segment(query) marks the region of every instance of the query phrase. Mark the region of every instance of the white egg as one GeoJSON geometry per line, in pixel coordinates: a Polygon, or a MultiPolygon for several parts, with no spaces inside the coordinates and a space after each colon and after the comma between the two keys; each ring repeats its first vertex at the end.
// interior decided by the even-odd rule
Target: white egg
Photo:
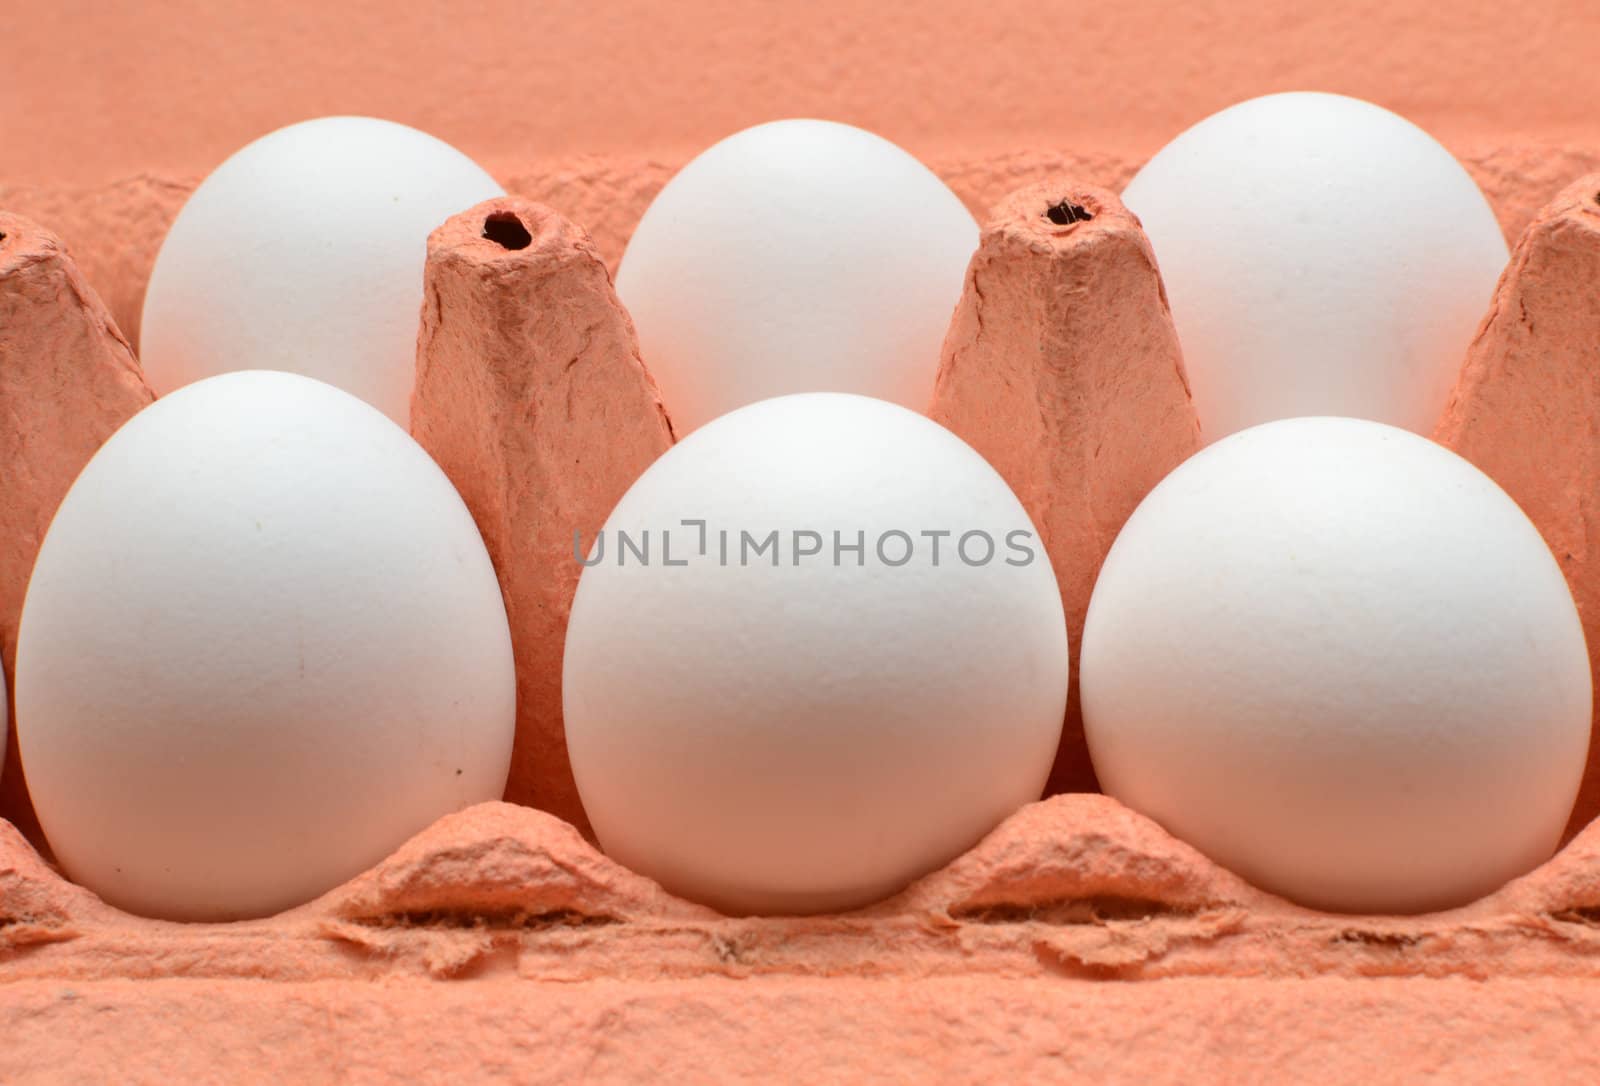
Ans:
{"type": "Polygon", "coordinates": [[[1135,510],[1107,557],[1089,605],[1079,670],[1085,729],[1094,766],[1106,791],[1264,888],[1314,906],[1349,911],[1412,912],[1465,904],[1549,858],[1561,838],[1584,767],[1590,732],[1591,682],[1584,636],[1571,594],[1555,559],[1530,521],[1488,477],[1447,449],[1402,430],[1362,419],[1306,418],[1263,424],[1214,444],[1175,470],[1135,510]]]}
{"type": "Polygon", "coordinates": [[[617,275],[617,291],[636,324],[643,358],[660,385],[664,402],[680,435],[740,405],[783,394],[813,391],[855,392],[923,410],[931,399],[941,346],[978,239],[977,224],[958,198],[928,169],[893,143],[852,126],[816,120],[784,120],[746,129],[709,148],[681,170],[651,203],[629,242],[617,275]]]}
{"type": "Polygon", "coordinates": [[[1040,797],[1059,740],[1069,676],[1063,608],[1051,568],[1020,502],[985,461],[949,431],[897,405],[853,395],[817,393],[769,399],[717,419],[665,454],[628,491],[593,542],[573,605],[563,666],[566,735],[579,792],[606,851],[678,893],[735,913],[802,913],[864,906],[957,856],[1019,806],[1040,797]]]}
{"type": "Polygon", "coordinates": [[[297,375],[256,371],[221,375],[160,399],[116,432],[75,481],[46,533],[21,617],[15,680],[19,742],[32,797],[49,843],[72,878],[129,911],[177,919],[223,919],[268,914],[305,901],[351,878],[445,813],[501,795],[508,770],[514,724],[515,687],[509,633],[497,579],[472,518],[445,476],[412,439],[372,407],[330,386],[297,375]]]}
{"type": "Polygon", "coordinates": [[[1393,113],[1357,99],[1321,93],[1285,93],[1254,99],[1217,113],[1183,133],[1154,156],[1128,185],[1123,199],[1142,221],[1158,259],[1191,382],[1195,407],[1207,441],[1270,419],[1309,415],[1341,415],[1368,418],[1431,434],[1509,255],[1503,235],[1485,198],[1462,166],[1425,132],[1393,113]]]}
{"type": "Polygon", "coordinates": [[[174,221],[155,261],[143,307],[139,353],[145,373],[158,395],[223,371],[272,368],[312,376],[366,399],[404,427],[408,422],[428,234],[452,215],[504,192],[492,178],[459,151],[427,134],[392,122],[362,117],[326,117],[276,130],[236,152],[199,185],[174,221]]]}

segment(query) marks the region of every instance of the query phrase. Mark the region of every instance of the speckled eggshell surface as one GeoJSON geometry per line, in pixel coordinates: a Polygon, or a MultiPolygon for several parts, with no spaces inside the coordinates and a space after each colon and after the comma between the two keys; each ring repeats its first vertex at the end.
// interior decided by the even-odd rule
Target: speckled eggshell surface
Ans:
{"type": "Polygon", "coordinates": [[[616,859],[681,894],[735,913],[806,913],[857,907],[887,895],[963,852],[1017,808],[1039,797],[1058,744],[1069,676],[1065,621],[1053,574],[1024,509],[994,469],[949,431],[904,408],[860,396],[818,393],[782,397],[747,406],[706,426],[665,454],[632,487],[613,511],[578,586],[566,642],[564,693],[567,739],[580,794],[603,847],[616,859]],[[617,557],[621,531],[636,543],[650,533],[652,564],[617,557]],[[744,544],[775,532],[775,550],[757,552],[744,544]],[[929,532],[944,531],[936,564],[929,532]],[[991,553],[973,531],[990,533],[991,553]]]}
{"type": "Polygon", "coordinates": [[[504,192],[494,179],[458,150],[414,128],[374,118],[340,116],[310,120],[271,132],[232,155],[198,186],[174,221],[155,261],[144,302],[139,345],[141,364],[158,395],[216,373],[245,369],[273,369],[299,373],[331,383],[377,406],[403,427],[408,422],[427,237],[447,217],[504,192]]]}
{"type": "Polygon", "coordinates": [[[1428,134],[1400,116],[1358,99],[1323,93],[1285,93],[1248,100],[1205,118],[1156,153],[1127,185],[1123,200],[1142,222],[1160,265],[1205,441],[1272,419],[1313,415],[1357,416],[1428,434],[1435,425],[1509,253],[1492,209],[1468,172],[1428,134]]]}
{"type": "Polygon", "coordinates": [[[789,393],[828,391],[859,393],[924,411],[932,396],[939,355],[978,236],[977,224],[957,196],[925,165],[889,141],[853,126],[818,120],[792,119],[754,126],[727,138],[695,157],[665,185],[635,228],[617,272],[617,290],[638,330],[641,351],[680,435],[746,403],[789,393]]]}
{"type": "Polygon", "coordinates": [[[50,845],[71,877],[123,909],[172,919],[227,919],[268,914],[305,901],[352,877],[445,813],[502,795],[514,727],[514,676],[506,617],[495,575],[471,517],[445,476],[412,439],[373,408],[334,388],[298,375],[250,371],[216,377],[170,394],[134,417],[96,454],[67,494],[44,540],[23,607],[15,681],[19,744],[33,798],[50,845]]]}
{"type": "Polygon", "coordinates": [[[1397,428],[1362,420],[1311,417],[1263,424],[1210,446],[1166,477],[1134,512],[1105,561],[1089,607],[1080,669],[1086,736],[1104,790],[1259,886],[1315,907],[1359,912],[1416,912],[1465,904],[1548,859],[1560,840],[1583,770],[1589,739],[1591,679],[1576,607],[1558,566],[1532,523],[1489,478],[1447,449],[1397,428]]]}

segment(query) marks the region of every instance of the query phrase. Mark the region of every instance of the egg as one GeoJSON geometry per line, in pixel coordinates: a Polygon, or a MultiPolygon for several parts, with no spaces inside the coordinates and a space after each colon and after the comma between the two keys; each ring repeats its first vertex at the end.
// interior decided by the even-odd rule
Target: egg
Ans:
{"type": "Polygon", "coordinates": [[[1019,501],[989,464],[948,430],[898,405],[849,394],[809,393],[759,401],[710,422],[662,456],[624,495],[598,536],[573,553],[586,557],[566,636],[563,682],[566,736],[578,789],[600,843],[613,857],[678,893],[732,913],[803,913],[854,908],[884,897],[964,851],[1016,808],[1040,796],[1059,741],[1069,676],[1065,619],[1051,566],[1019,501]]]}
{"type": "Polygon", "coordinates": [[[492,178],[463,154],[430,135],[402,125],[372,118],[340,116],[307,121],[271,132],[231,156],[196,188],[170,228],[151,272],[141,319],[140,361],[158,395],[223,371],[272,368],[315,377],[365,399],[404,427],[409,417],[428,234],[449,217],[504,192],[492,178]]]}
{"type": "Polygon", "coordinates": [[[220,920],[269,914],[308,900],[359,873],[445,813],[502,795],[508,770],[514,723],[515,684],[507,619],[494,571],[469,512],[441,471],[411,438],[374,408],[324,383],[288,373],[242,371],[191,384],[132,417],[95,455],[69,490],[43,540],[21,615],[15,676],[18,741],[36,811],[51,848],[72,878],[126,911],[166,918],[220,920]]]}
{"type": "Polygon", "coordinates": [[[1367,418],[1431,434],[1508,257],[1505,240],[1485,197],[1462,166],[1425,132],[1395,114],[1360,100],[1322,93],[1285,93],[1249,100],[1202,120],[1158,152],[1127,186],[1123,200],[1143,223],[1160,265],[1204,437],[1211,441],[1256,423],[1293,416],[1330,415],[1367,418]]]}
{"type": "Polygon", "coordinates": [[[737,133],[700,154],[669,181],[640,220],[617,270],[617,291],[636,324],[641,352],[680,435],[746,403],[789,393],[831,391],[870,395],[923,411],[931,398],[942,343],[978,239],[977,224],[958,198],[928,169],[896,145],[861,129],[827,121],[798,119],[763,124],[737,133]]]}
{"type": "Polygon", "coordinates": [[[3,663],[0,663],[0,764],[3,764],[9,738],[9,729],[10,723],[8,690],[3,663]]]}
{"type": "Polygon", "coordinates": [[[1590,735],[1591,680],[1583,630],[1560,567],[1533,525],[1505,493],[1467,461],[1422,437],[1368,419],[1304,418],[1261,424],[1213,444],[1172,472],[1140,504],[1109,551],[1088,609],[1079,672],[1085,733],[1103,789],[1256,884],[1308,905],[1334,910],[1411,913],[1466,904],[1547,859],[1558,845],[1583,772],[1590,735]]]}

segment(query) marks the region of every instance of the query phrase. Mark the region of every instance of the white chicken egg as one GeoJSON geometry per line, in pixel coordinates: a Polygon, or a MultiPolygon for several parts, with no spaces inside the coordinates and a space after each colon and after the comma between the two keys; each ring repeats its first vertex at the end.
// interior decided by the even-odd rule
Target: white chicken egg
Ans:
{"type": "Polygon", "coordinates": [[[1215,114],[1186,131],[1157,153],[1127,186],[1123,199],[1141,220],[1156,253],[1183,353],[1203,434],[1208,441],[1270,419],[1310,415],[1356,416],[1431,434],[1509,254],[1503,235],[1483,194],[1462,166],[1425,132],[1397,115],[1360,100],[1323,93],[1284,93],[1253,99],[1215,114]]]}
{"type": "Polygon", "coordinates": [[[680,435],[742,404],[784,394],[811,391],[854,392],[924,410],[931,398],[941,348],[978,236],[977,224],[958,198],[929,170],[899,147],[862,129],[827,121],[796,119],[763,124],[737,133],[703,152],[674,176],[646,211],[627,247],[617,275],[617,291],[637,326],[642,356],[660,386],[664,402],[680,435]]]}
{"type": "Polygon", "coordinates": [[[408,424],[428,234],[449,217],[504,192],[479,166],[443,141],[406,126],[372,118],[339,116],[306,121],[272,132],[236,152],[199,185],[173,223],[151,271],[141,322],[139,359],[158,395],[223,371],[271,368],[303,374],[335,385],[374,404],[402,426],[408,424]]]}
{"type": "Polygon", "coordinates": [[[670,450],[633,485],[584,552],[594,564],[583,571],[571,613],[564,663],[565,733],[581,798],[602,845],[613,857],[684,895],[735,913],[800,913],[853,908],[890,894],[969,847],[1016,808],[1040,797],[1059,740],[1067,691],[1068,650],[1062,605],[1051,567],[1022,505],[987,462],[943,427],[896,405],[855,395],[815,393],[766,400],[721,417],[670,450]]]}
{"type": "Polygon", "coordinates": [[[159,400],[116,431],[77,478],[47,529],[21,616],[15,679],[19,747],[36,810],[51,847],[71,876],[112,903],[137,913],[176,919],[227,919],[268,914],[308,900],[357,874],[445,813],[502,795],[514,729],[515,684],[507,619],[495,574],[471,516],[445,476],[412,439],[375,409],[332,387],[298,375],[247,370],[199,382],[159,400]]]}
{"type": "Polygon", "coordinates": [[[1266,889],[1314,906],[1348,911],[1415,912],[1465,904],[1546,860],[1558,845],[1582,776],[1590,737],[1591,677],[1579,615],[1558,564],[1532,523],[1488,477],[1441,445],[1366,419],[1302,418],[1259,425],[1218,442],[1177,468],[1136,508],[1105,560],[1088,611],[1079,667],[1084,720],[1092,761],[1106,791],[1266,889]]]}

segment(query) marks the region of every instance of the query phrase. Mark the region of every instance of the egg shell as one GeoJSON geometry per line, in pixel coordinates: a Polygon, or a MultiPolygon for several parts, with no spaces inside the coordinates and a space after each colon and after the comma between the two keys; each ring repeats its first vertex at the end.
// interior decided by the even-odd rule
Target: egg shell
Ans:
{"type": "Polygon", "coordinates": [[[1155,488],[1130,518],[1106,559],[1088,611],[1080,677],[1088,744],[1104,789],[1256,884],[1314,907],[1361,912],[1419,912],[1465,904],[1548,859],[1561,838],[1584,766],[1590,732],[1591,682],[1582,626],[1561,571],[1532,523],[1489,478],[1446,449],[1403,430],[1364,420],[1306,417],[1240,431],[1193,457],[1155,488]]]}
{"type": "Polygon", "coordinates": [[[992,467],[947,430],[902,407],[854,395],[815,393],[769,399],[724,416],[673,447],[631,487],[606,522],[605,535],[583,545],[590,562],[579,583],[567,635],[563,677],[567,741],[579,790],[597,836],[610,855],[675,892],[731,912],[802,913],[855,907],[885,896],[957,855],[1042,790],[1059,738],[1068,680],[1068,647],[1059,593],[1026,512],[992,467]],[[655,548],[650,565],[629,558],[621,533],[655,548]],[[927,531],[949,532],[936,559],[927,531]]]}
{"type": "Polygon", "coordinates": [[[482,533],[504,592],[517,664],[519,721],[505,797],[553,812],[587,832],[589,826],[572,777],[562,722],[561,664],[567,621],[581,568],[572,558],[574,531],[591,539],[627,488],[672,442],[672,431],[639,353],[632,325],[586,232],[546,206],[506,196],[454,216],[430,236],[413,413],[413,433],[456,485],[482,533]]]}
{"type": "Polygon", "coordinates": [[[826,121],[797,119],[758,125],[727,138],[696,157],[670,180],[640,219],[620,263],[616,286],[638,329],[642,351],[681,435],[742,404],[784,394],[813,391],[855,392],[925,410],[933,387],[940,349],[977,237],[976,223],[958,198],[928,169],[896,145],[861,129],[826,121]]]}
{"type": "MultiPolygon", "coordinates": [[[[153,399],[129,345],[63,243],[50,231],[22,216],[0,211],[0,668],[14,673],[18,626],[28,580],[50,520],[75,477],[108,436],[153,399]]],[[[9,742],[0,740],[5,769],[0,775],[0,814],[39,842],[41,834],[25,785],[14,734],[9,742]]]]}
{"type": "MultiPolygon", "coordinates": [[[[931,416],[973,446],[1011,486],[1037,526],[1060,587],[1070,642],[1078,644],[1095,577],[1117,533],[1140,500],[1169,472],[1199,447],[1199,432],[1178,344],[1153,254],[1136,220],[1113,193],[1062,178],[1028,186],[1002,200],[987,221],[944,347],[931,416]]],[[[1083,735],[1077,684],[1074,680],[1049,792],[1098,790],[1083,735]]]]}
{"type": "Polygon", "coordinates": [[[1469,174],[1427,132],[1376,105],[1337,95],[1301,92],[1271,95],[1237,104],[1198,123],[1160,150],[1127,185],[1122,198],[1142,222],[1157,255],[1183,350],[1204,437],[1209,441],[1269,419],[1309,415],[1340,415],[1375,419],[1425,434],[1431,433],[1507,257],[1506,244],[1492,210],[1469,174]]]}
{"type": "MultiPolygon", "coordinates": [[[[1596,363],[1600,336],[1600,192],[1600,174],[1592,173],[1569,185],[1542,210],[1519,242],[1483,325],[1471,345],[1458,383],[1434,436],[1488,474],[1525,510],[1544,536],[1572,587],[1582,617],[1593,670],[1600,664],[1600,563],[1592,558],[1600,549],[1600,448],[1595,439],[1600,400],[1596,363]]],[[[1591,743],[1588,769],[1566,832],[1575,834],[1600,814],[1600,744],[1591,743]]]]}
{"type": "Polygon", "coordinates": [[[447,217],[503,192],[497,183],[471,160],[442,141],[406,126],[367,117],[325,117],[278,129],[232,155],[197,187],[172,224],[151,272],[141,320],[140,357],[153,388],[163,394],[195,380],[233,369],[275,369],[308,375],[343,388],[380,408],[402,426],[407,425],[427,237],[447,217]]]}
{"type": "Polygon", "coordinates": [[[494,572],[469,514],[441,471],[412,440],[375,409],[332,387],[295,374],[243,370],[185,387],[135,416],[95,455],[64,499],[41,548],[24,605],[15,675],[19,743],[41,824],[59,860],[74,879],[122,909],[176,919],[224,919],[267,914],[304,901],[357,874],[444,813],[502,794],[512,740],[515,689],[509,634],[494,572]]]}

